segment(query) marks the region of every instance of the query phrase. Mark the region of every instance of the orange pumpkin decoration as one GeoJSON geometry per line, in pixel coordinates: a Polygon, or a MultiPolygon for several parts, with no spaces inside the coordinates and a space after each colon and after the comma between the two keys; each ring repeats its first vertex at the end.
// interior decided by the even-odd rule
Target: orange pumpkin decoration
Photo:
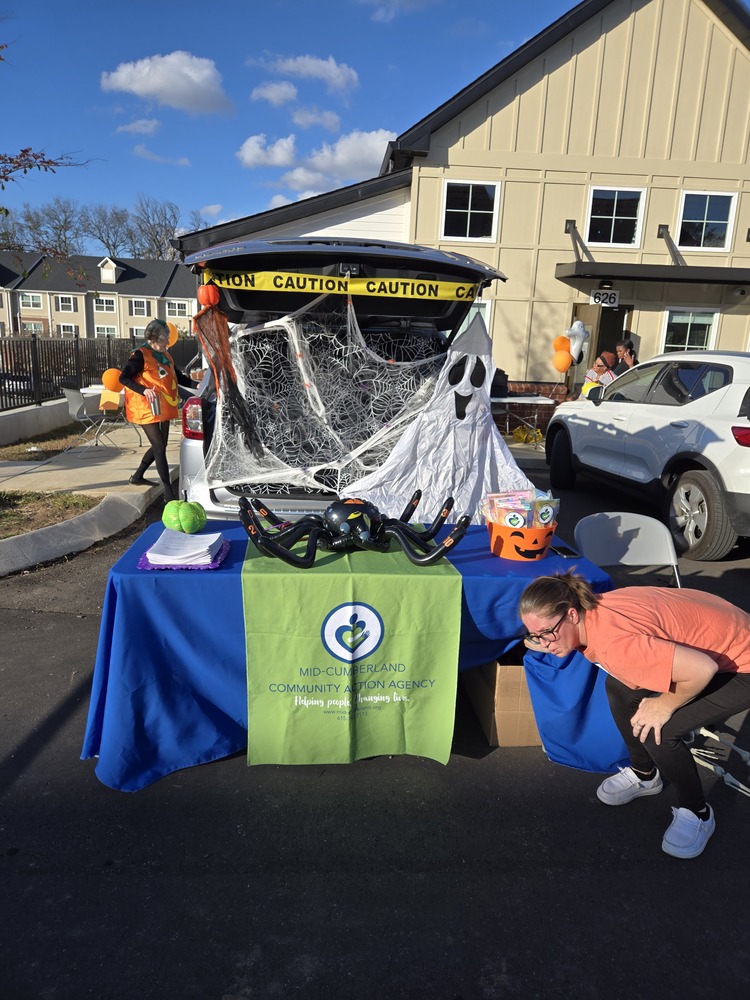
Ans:
{"type": "Polygon", "coordinates": [[[213,284],[204,284],[198,287],[197,295],[199,303],[204,307],[217,305],[219,301],[219,289],[213,284]]]}

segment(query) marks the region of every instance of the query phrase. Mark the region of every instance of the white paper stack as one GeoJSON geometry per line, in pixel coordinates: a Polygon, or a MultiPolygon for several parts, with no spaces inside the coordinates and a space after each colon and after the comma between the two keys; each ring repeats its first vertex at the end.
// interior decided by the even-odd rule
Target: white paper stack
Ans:
{"type": "Polygon", "coordinates": [[[146,554],[149,564],[156,566],[205,565],[213,562],[223,543],[224,539],[222,533],[200,534],[189,534],[171,529],[165,528],[157,540],[148,550],[146,554]]]}

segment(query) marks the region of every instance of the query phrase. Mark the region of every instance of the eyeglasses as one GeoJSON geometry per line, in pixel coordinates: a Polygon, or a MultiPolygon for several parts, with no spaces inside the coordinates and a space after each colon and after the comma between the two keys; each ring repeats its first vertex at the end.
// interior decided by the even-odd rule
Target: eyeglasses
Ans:
{"type": "Polygon", "coordinates": [[[531,633],[527,632],[523,637],[523,641],[534,645],[549,644],[557,638],[557,633],[571,608],[568,607],[556,624],[552,627],[543,630],[537,633],[531,633]]]}
{"type": "Polygon", "coordinates": [[[605,368],[606,364],[605,363],[600,361],[596,361],[593,367],[601,367],[605,368]]]}

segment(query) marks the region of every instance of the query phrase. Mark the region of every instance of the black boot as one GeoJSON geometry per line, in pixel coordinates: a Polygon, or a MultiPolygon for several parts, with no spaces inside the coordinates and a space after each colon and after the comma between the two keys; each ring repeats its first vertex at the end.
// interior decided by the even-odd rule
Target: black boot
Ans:
{"type": "Polygon", "coordinates": [[[152,480],[145,479],[142,474],[136,473],[130,477],[129,482],[130,484],[142,486],[155,486],[159,484],[152,480]]]}

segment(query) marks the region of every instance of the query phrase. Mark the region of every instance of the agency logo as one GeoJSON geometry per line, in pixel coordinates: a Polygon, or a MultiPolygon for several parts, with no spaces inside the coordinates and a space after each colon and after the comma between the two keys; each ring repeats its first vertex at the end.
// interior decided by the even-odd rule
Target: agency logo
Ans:
{"type": "Polygon", "coordinates": [[[380,645],[384,636],[384,625],[381,617],[374,608],[366,604],[346,603],[335,608],[326,616],[321,629],[321,640],[326,650],[337,659],[349,663],[358,661],[372,654],[380,645]]]}

